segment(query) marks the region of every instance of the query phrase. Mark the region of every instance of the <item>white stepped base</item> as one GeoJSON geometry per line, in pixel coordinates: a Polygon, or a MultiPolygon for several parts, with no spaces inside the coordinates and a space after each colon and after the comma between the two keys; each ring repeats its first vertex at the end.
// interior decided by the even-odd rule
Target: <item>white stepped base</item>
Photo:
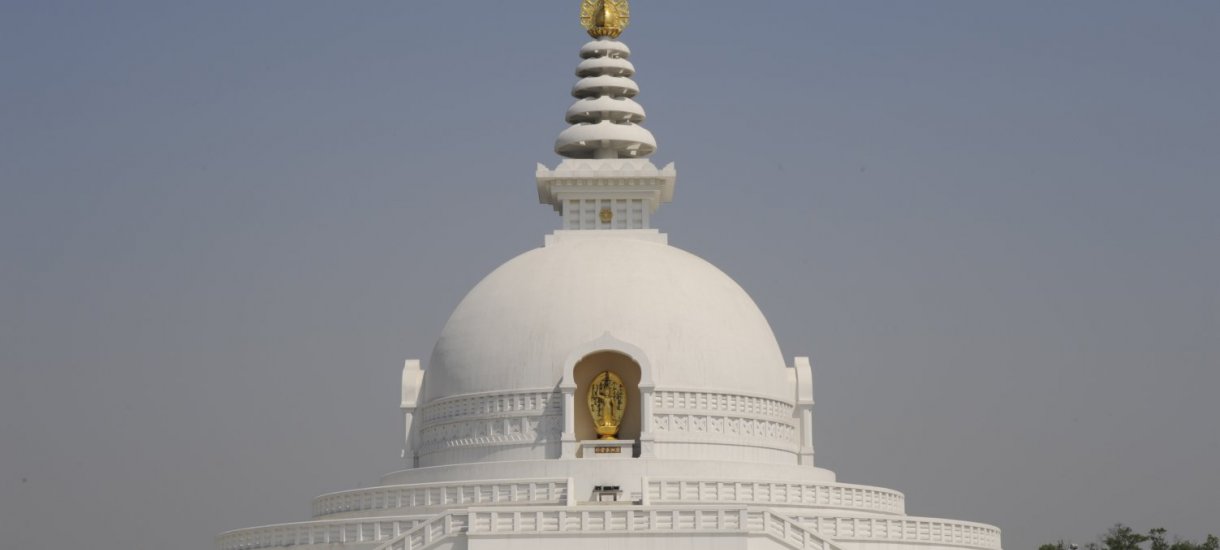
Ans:
{"type": "Polygon", "coordinates": [[[987,525],[950,520],[908,517],[847,517],[825,516],[794,518],[767,508],[732,506],[647,506],[586,504],[577,506],[499,507],[452,510],[426,518],[363,518],[280,525],[240,530],[224,534],[218,539],[219,550],[299,549],[322,545],[389,550],[431,550],[445,546],[472,550],[522,547],[534,550],[561,550],[560,545],[579,538],[581,547],[617,548],[629,536],[633,546],[656,544],[670,550],[683,545],[711,544],[715,547],[740,549],[833,550],[899,550],[905,547],[952,550],[1000,550],[1000,530],[987,525]]]}

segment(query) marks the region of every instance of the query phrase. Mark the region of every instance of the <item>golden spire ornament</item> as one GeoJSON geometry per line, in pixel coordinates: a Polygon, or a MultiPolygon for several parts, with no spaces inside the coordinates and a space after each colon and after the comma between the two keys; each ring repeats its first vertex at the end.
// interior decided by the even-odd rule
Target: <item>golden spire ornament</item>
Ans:
{"type": "Polygon", "coordinates": [[[628,0],[582,0],[581,13],[581,23],[591,37],[598,38],[618,38],[628,25],[630,20],[628,0]]]}

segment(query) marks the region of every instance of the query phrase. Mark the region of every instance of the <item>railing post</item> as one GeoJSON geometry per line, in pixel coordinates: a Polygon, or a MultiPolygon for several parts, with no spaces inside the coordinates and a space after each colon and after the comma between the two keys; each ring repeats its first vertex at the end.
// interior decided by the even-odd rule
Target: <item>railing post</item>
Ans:
{"type": "Polygon", "coordinates": [[[654,388],[651,386],[641,386],[639,389],[641,397],[641,415],[640,454],[640,458],[651,458],[655,456],[655,436],[653,432],[653,392],[654,388]]]}
{"type": "Polygon", "coordinates": [[[574,381],[565,380],[561,385],[561,389],[563,400],[563,415],[564,427],[561,436],[561,458],[568,459],[572,459],[576,458],[577,445],[575,434],[575,395],[576,386],[574,381]]]}

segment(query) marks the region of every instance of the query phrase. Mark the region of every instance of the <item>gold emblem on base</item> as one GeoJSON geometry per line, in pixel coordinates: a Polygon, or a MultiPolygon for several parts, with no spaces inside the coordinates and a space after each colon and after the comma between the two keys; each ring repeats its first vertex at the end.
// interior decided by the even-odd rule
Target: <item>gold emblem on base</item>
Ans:
{"type": "Polygon", "coordinates": [[[614,215],[612,210],[608,207],[600,209],[599,216],[601,223],[610,223],[612,220],[614,215]]]}
{"type": "Polygon", "coordinates": [[[627,400],[626,389],[620,377],[611,371],[603,371],[594,378],[590,386],[587,398],[589,409],[593,419],[595,428],[601,439],[606,440],[614,440],[619,431],[620,425],[626,409],[627,400]]]}
{"type": "Polygon", "coordinates": [[[581,23],[591,37],[598,38],[604,37],[617,38],[625,30],[629,23],[630,18],[628,0],[582,0],[581,13],[581,23]]]}

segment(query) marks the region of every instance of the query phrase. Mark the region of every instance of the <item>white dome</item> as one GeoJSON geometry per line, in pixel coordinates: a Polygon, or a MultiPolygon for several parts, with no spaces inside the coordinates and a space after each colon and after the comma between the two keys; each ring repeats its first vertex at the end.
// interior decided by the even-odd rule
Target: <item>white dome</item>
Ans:
{"type": "Polygon", "coordinates": [[[697,256],[662,243],[602,234],[605,236],[573,236],[522,254],[499,267],[472,289],[455,310],[441,334],[425,372],[422,404],[440,398],[476,393],[555,388],[564,377],[564,365],[571,353],[607,334],[636,347],[646,355],[657,390],[666,388],[751,394],[790,403],[794,400],[782,354],[766,319],[746,292],[723,272],[697,256]]]}

